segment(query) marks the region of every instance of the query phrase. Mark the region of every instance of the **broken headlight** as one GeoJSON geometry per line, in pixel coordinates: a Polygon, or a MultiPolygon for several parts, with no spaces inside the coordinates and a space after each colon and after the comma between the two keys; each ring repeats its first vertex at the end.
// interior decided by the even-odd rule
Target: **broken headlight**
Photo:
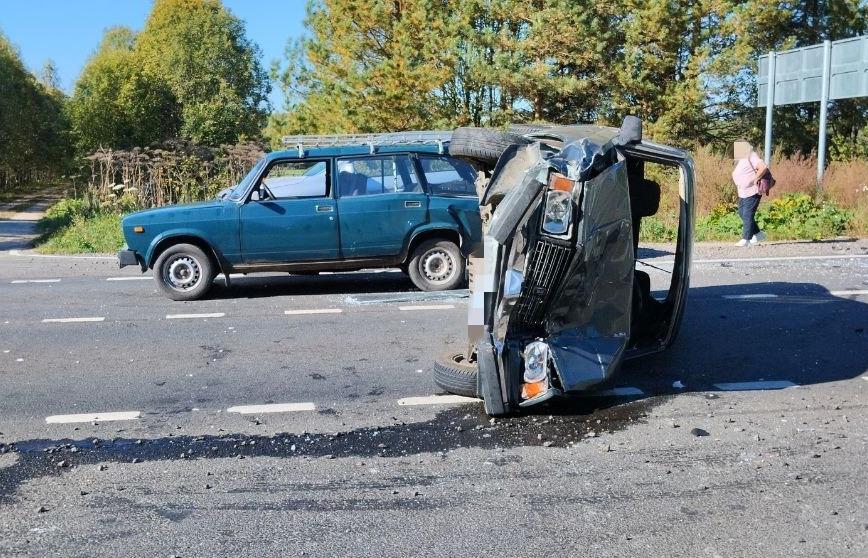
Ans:
{"type": "Polygon", "coordinates": [[[573,212],[572,195],[573,181],[562,175],[553,172],[549,180],[549,190],[546,196],[542,228],[544,232],[555,235],[566,235],[569,231],[573,212]]]}
{"type": "Polygon", "coordinates": [[[548,372],[549,346],[545,343],[541,341],[535,341],[528,344],[523,351],[524,361],[524,369],[522,391],[522,399],[530,399],[544,393],[548,387],[548,372]]]}

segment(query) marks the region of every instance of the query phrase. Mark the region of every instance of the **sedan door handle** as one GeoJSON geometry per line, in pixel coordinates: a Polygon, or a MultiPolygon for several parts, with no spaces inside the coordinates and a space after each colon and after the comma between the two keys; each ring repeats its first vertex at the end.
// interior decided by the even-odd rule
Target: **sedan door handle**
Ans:
{"type": "Polygon", "coordinates": [[[405,201],[403,205],[407,208],[418,208],[422,205],[420,201],[405,201]]]}
{"type": "Polygon", "coordinates": [[[319,212],[332,212],[334,211],[334,207],[330,205],[317,205],[316,207],[316,211],[319,212]]]}

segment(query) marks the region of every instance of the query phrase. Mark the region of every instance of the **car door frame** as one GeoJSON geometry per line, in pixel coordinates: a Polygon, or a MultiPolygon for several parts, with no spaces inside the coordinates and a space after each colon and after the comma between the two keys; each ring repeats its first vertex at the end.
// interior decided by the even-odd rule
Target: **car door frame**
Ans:
{"type": "Polygon", "coordinates": [[[365,260],[369,259],[394,261],[398,262],[403,260],[408,243],[408,239],[412,238],[417,230],[426,226],[430,220],[429,209],[430,197],[425,180],[420,171],[419,163],[415,152],[402,150],[360,154],[334,156],[333,189],[337,207],[340,250],[342,257],[347,260],[365,260]],[[389,194],[370,194],[371,197],[384,195],[409,196],[415,196],[421,198],[417,200],[404,200],[404,207],[406,211],[416,208],[423,210],[424,217],[408,230],[404,234],[398,247],[393,253],[377,255],[373,254],[361,255],[348,253],[345,249],[344,236],[344,221],[347,216],[342,214],[341,203],[342,196],[339,191],[339,162],[346,160],[361,160],[402,156],[407,157],[409,166],[415,174],[421,191],[417,192],[396,192],[389,194]],[[421,205],[412,207],[405,204],[418,202],[421,205]]]}
{"type": "MultiPolygon", "coordinates": [[[[334,156],[318,156],[309,158],[289,157],[280,157],[269,161],[257,175],[241,198],[238,216],[238,240],[241,263],[232,266],[238,271],[263,271],[288,269],[299,266],[303,266],[318,262],[332,262],[340,259],[340,228],[337,215],[337,205],[335,196],[333,171],[334,161],[334,156]],[[244,217],[245,207],[252,203],[274,203],[282,201],[300,201],[303,200],[328,200],[328,204],[321,204],[331,206],[331,211],[322,211],[323,215],[328,215],[334,223],[335,233],[335,239],[334,256],[327,258],[312,258],[293,261],[287,260],[271,260],[259,261],[246,259],[244,240],[245,229],[244,224],[244,217]],[[287,162],[326,162],[326,176],[325,183],[327,191],[325,196],[309,196],[293,198],[274,198],[270,200],[252,200],[253,193],[261,186],[263,178],[274,166],[287,162]]],[[[318,213],[320,206],[314,205],[318,213]]]]}

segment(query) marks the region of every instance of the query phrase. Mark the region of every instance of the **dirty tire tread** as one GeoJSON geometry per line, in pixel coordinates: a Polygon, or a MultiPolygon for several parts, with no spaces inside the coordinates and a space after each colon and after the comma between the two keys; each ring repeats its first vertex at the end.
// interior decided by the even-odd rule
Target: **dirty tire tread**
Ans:
{"type": "Polygon", "coordinates": [[[451,352],[441,356],[435,360],[433,371],[433,376],[435,384],[442,389],[451,394],[469,397],[477,397],[477,368],[475,364],[466,364],[455,362],[454,358],[456,354],[451,352]]]}
{"type": "Polygon", "coordinates": [[[449,146],[450,155],[469,158],[492,164],[496,162],[504,151],[513,144],[527,144],[531,142],[518,133],[505,132],[498,129],[486,128],[462,127],[456,129],[453,133],[449,146]]]}
{"type": "Polygon", "coordinates": [[[509,126],[508,130],[510,133],[523,135],[526,134],[532,134],[545,131],[549,128],[543,126],[528,124],[514,124],[509,126]]]}

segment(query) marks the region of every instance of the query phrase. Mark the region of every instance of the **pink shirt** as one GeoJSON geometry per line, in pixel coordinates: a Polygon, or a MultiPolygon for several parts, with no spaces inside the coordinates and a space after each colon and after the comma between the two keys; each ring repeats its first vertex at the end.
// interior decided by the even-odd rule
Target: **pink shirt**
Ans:
{"type": "Polygon", "coordinates": [[[756,175],[756,170],[763,160],[752,150],[748,158],[738,160],[732,175],[733,180],[737,187],[739,198],[746,198],[759,194],[758,189],[754,182],[756,175]]]}

